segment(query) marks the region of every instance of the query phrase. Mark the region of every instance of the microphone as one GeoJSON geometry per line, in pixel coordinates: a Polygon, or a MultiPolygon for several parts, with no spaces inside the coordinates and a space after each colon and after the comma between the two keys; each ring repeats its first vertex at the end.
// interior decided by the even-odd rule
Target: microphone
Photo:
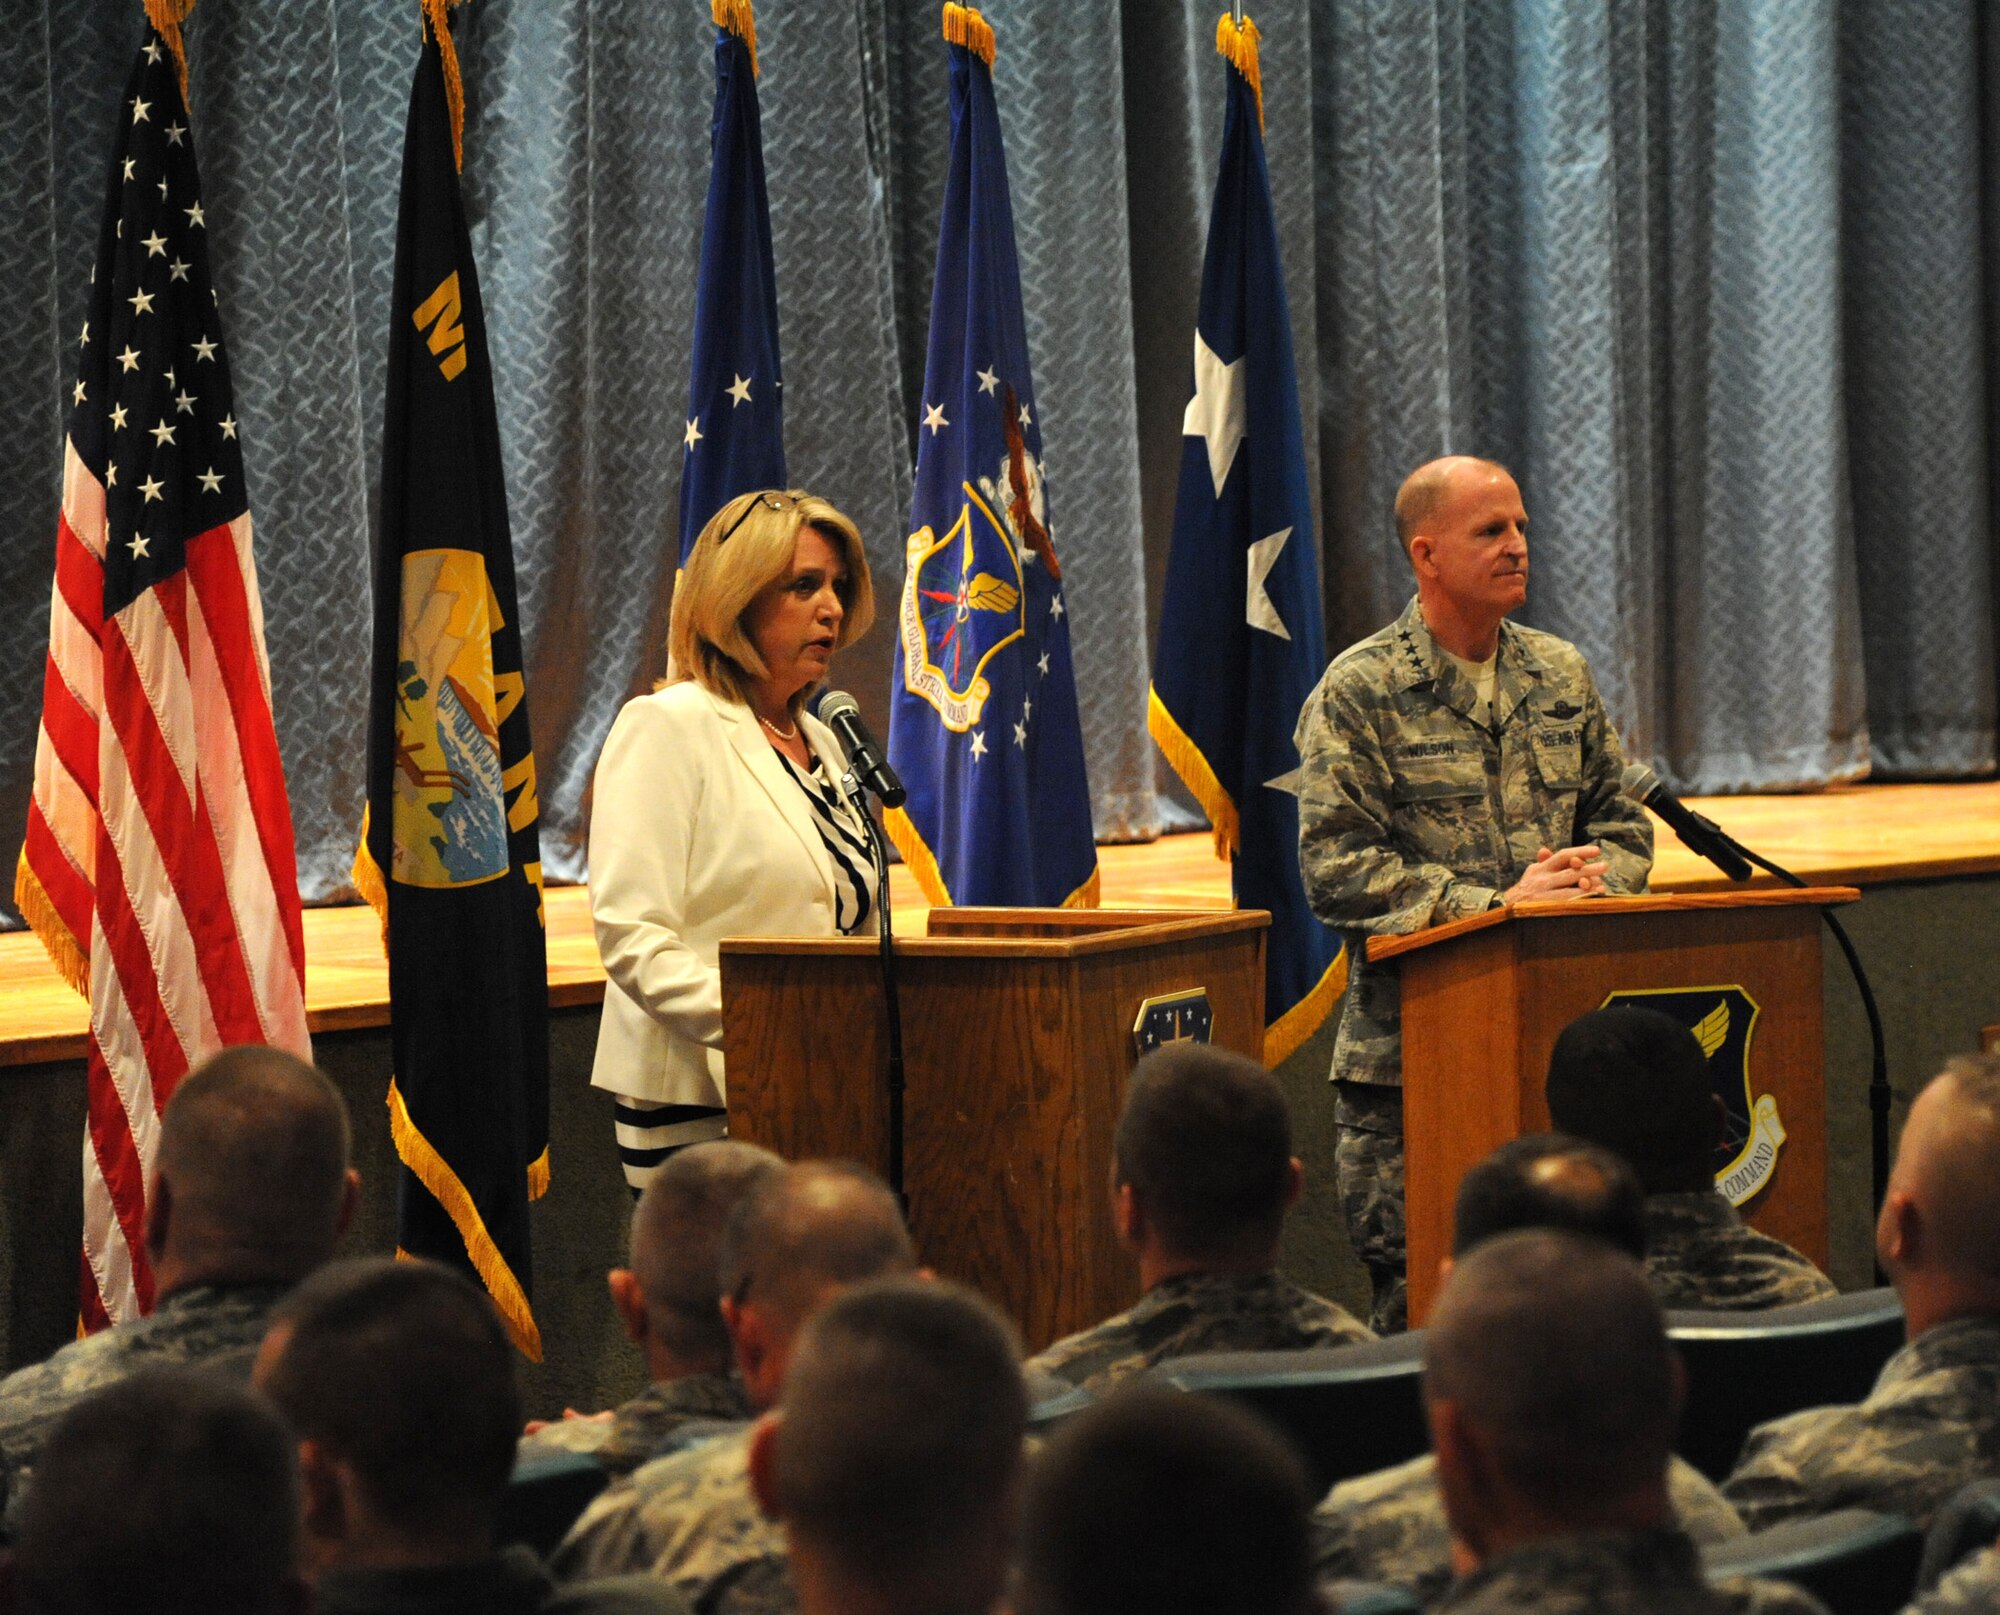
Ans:
{"type": "Polygon", "coordinates": [[[817,716],[832,729],[840,740],[854,775],[889,808],[901,807],[907,797],[907,791],[893,768],[889,765],[864,722],[855,698],[843,691],[830,691],[820,698],[817,707],[817,716]]]}
{"type": "Polygon", "coordinates": [[[1688,849],[1712,862],[1732,881],[1748,881],[1752,872],[1749,864],[1718,825],[1680,802],[1649,766],[1635,762],[1624,769],[1621,779],[1622,795],[1651,809],[1676,832],[1688,849]]]}

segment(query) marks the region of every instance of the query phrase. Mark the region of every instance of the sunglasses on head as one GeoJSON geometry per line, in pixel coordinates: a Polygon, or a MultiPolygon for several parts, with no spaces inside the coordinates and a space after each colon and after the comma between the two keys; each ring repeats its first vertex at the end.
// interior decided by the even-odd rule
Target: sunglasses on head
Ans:
{"type": "Polygon", "coordinates": [[[760,506],[775,511],[783,511],[798,503],[792,495],[766,492],[758,495],[752,500],[716,541],[717,549],[726,542],[760,506]]]}

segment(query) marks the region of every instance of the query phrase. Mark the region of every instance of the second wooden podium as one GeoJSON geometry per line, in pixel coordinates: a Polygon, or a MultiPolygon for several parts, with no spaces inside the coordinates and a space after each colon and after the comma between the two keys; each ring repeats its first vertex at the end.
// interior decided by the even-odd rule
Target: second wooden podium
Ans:
{"type": "MultiPolygon", "coordinates": [[[[904,1127],[905,1186],[913,1232],[925,1264],[981,1290],[1018,1320],[1030,1351],[1130,1306],[1139,1293],[1134,1265],[1118,1245],[1110,1218],[1111,1145],[1127,1075],[1135,1062],[1134,1023],[1147,999],[1204,993],[1214,1042],[1255,1056],[1262,1044],[1266,914],[1260,911],[1108,911],[935,908],[925,936],[896,942],[907,1081],[904,1127]]],[[[887,1028],[875,938],[729,939],[720,946],[730,1133],[796,1159],[840,1156],[883,1171],[888,1157],[887,1028]]]]}
{"type": "Polygon", "coordinates": [[[1396,959],[1401,976],[1406,1198],[1411,1324],[1419,1326],[1436,1291],[1438,1260],[1450,1250],[1454,1198],[1462,1173],[1501,1142],[1550,1125],[1542,1089],[1556,1036],[1572,1018],[1610,1002],[1652,1002],[1690,1023],[1709,1058],[1731,1118],[1731,1161],[1720,1162],[1750,1221],[1825,1266],[1828,1241],[1820,906],[1855,901],[1858,890],[1832,887],[1676,894],[1523,904],[1408,935],[1370,940],[1369,960],[1396,959]]]}

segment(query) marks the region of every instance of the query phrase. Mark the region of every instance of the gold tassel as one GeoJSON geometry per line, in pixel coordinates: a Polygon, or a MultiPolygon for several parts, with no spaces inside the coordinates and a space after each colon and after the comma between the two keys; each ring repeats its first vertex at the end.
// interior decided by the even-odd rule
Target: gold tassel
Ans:
{"type": "Polygon", "coordinates": [[[752,0],[712,0],[711,13],[714,24],[743,39],[749,54],[754,78],[758,77],[760,72],[752,0]]]}
{"type": "Polygon", "coordinates": [[[1239,28],[1230,14],[1220,17],[1217,28],[1217,49],[1247,80],[1255,96],[1258,112],[1260,132],[1264,129],[1264,111],[1259,62],[1259,45],[1260,33],[1253,21],[1246,15],[1239,28]]]}
{"type": "Polygon", "coordinates": [[[464,1241],[467,1254],[488,1291],[516,1347],[532,1362],[541,1362],[543,1354],[539,1331],[526,1295],[492,1239],[462,1182],[416,1127],[393,1078],[387,1097],[392,1136],[399,1158],[447,1213],[464,1241]]]}
{"type": "Polygon", "coordinates": [[[956,906],[943,881],[935,858],[905,808],[885,810],[883,817],[885,829],[922,891],[934,906],[956,906]]]}
{"type": "Polygon", "coordinates": [[[351,870],[351,877],[362,899],[374,910],[382,930],[383,951],[386,959],[389,951],[389,915],[385,879],[369,848],[369,809],[365,807],[359,845],[351,870]]]}
{"type": "Polygon", "coordinates": [[[1321,979],[1307,995],[1266,1029],[1263,1046],[1263,1059],[1267,1068],[1275,1069],[1307,1042],[1324,1022],[1346,988],[1348,976],[1348,960],[1344,947],[1321,979]]]}
{"type": "Polygon", "coordinates": [[[959,45],[981,58],[991,71],[996,57],[996,38],[993,30],[978,10],[955,3],[946,3],[943,9],[943,36],[948,43],[959,45]]]}
{"type": "Polygon", "coordinates": [[[144,8],[150,23],[159,34],[176,63],[184,104],[187,98],[188,82],[188,69],[181,27],[193,10],[197,0],[144,0],[144,8]]]}
{"type": "Polygon", "coordinates": [[[1198,746],[1187,736],[1149,683],[1147,727],[1166,758],[1207,815],[1213,828],[1216,857],[1230,859],[1240,846],[1240,826],[1238,808],[1198,746]]]}
{"type": "Polygon", "coordinates": [[[549,1151],[547,1147],[528,1168],[527,1175],[530,1201],[540,1200],[549,1190],[551,1179],[549,1151]]]}
{"type": "Polygon", "coordinates": [[[463,173],[463,150],[464,94],[459,61],[454,42],[446,20],[446,12],[465,0],[420,0],[425,27],[436,35],[439,45],[452,133],[456,171],[463,173]]]}
{"type": "Polygon", "coordinates": [[[69,985],[88,1001],[90,996],[89,961],[85,949],[72,934],[30,866],[25,849],[19,855],[14,893],[17,907],[29,928],[41,943],[58,972],[69,985]]]}

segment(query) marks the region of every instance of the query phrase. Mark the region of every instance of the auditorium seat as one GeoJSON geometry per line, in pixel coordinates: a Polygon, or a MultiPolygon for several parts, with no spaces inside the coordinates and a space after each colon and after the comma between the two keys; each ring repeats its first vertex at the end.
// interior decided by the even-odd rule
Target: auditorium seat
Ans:
{"type": "Polygon", "coordinates": [[[1676,1451],[1711,1478],[1720,1480],[1732,1469],[1748,1432],[1758,1424],[1801,1408],[1859,1401],[1868,1394],[1882,1365],[1904,1342],[1903,1310],[1892,1289],[1882,1288],[1756,1313],[1672,1311],[1667,1314],[1669,1332],[1686,1365],[1689,1391],[1676,1451]]]}
{"type": "Polygon", "coordinates": [[[1988,1478],[1969,1483],[1955,1494],[1935,1516],[1927,1537],[1917,1581],[1919,1591],[1926,1591],[1967,1556],[2000,1542],[2000,1479],[1988,1478]]]}
{"type": "Polygon", "coordinates": [[[1783,1581],[1808,1591],[1824,1603],[1832,1615],[1891,1615],[1911,1600],[1925,1536],[1908,1517],[1854,1509],[1793,1522],[1703,1549],[1703,1561],[1710,1577],[1751,1576],[1783,1581]]]}
{"type": "Polygon", "coordinates": [[[1411,1459],[1429,1450],[1420,1391],[1423,1333],[1419,1331],[1372,1342],[1310,1351],[1217,1353],[1168,1359],[1142,1377],[1186,1391],[1228,1396],[1262,1415],[1283,1432],[1305,1462],[1316,1495],[1322,1495],[1337,1482],[1411,1459]]]}
{"type": "Polygon", "coordinates": [[[561,1453],[519,1461],[514,1469],[501,1511],[497,1535],[500,1546],[525,1545],[544,1558],[553,1550],[586,1507],[609,1484],[609,1471],[586,1454],[561,1453]]]}

